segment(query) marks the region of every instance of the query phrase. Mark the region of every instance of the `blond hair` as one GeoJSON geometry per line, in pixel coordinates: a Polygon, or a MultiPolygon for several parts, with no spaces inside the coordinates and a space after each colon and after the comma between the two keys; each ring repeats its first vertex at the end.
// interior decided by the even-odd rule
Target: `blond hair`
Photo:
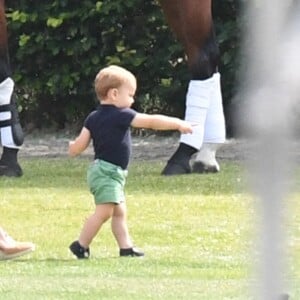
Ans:
{"type": "Polygon", "coordinates": [[[111,65],[111,66],[101,69],[96,76],[94,83],[96,95],[99,100],[104,99],[105,99],[107,95],[109,90],[114,88],[118,88],[124,84],[130,82],[135,81],[136,83],[136,79],[135,77],[131,72],[124,68],[115,65],[111,65]]]}

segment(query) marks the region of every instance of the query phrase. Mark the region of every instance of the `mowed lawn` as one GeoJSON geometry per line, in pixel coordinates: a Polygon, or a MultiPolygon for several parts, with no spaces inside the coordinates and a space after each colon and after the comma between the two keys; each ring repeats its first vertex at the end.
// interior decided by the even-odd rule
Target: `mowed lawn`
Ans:
{"type": "MultiPolygon", "coordinates": [[[[145,251],[145,258],[119,258],[118,249],[107,222],[91,246],[91,258],[87,260],[76,260],[69,251],[68,245],[77,238],[84,220],[94,209],[93,199],[86,185],[86,169],[90,161],[85,158],[70,159],[66,158],[22,158],[21,162],[24,170],[24,176],[18,179],[0,178],[0,223],[15,239],[33,241],[37,247],[35,252],[13,261],[0,261],[0,299],[168,299],[207,299],[212,300],[223,299],[254,299],[256,280],[255,254],[257,251],[258,213],[256,201],[248,191],[244,166],[236,162],[221,162],[221,173],[209,175],[191,175],[164,177],[159,174],[165,162],[131,162],[126,190],[128,209],[128,222],[135,245],[145,251]]],[[[293,182],[296,188],[286,201],[288,221],[285,227],[287,241],[285,246],[287,266],[286,287],[292,299],[300,299],[300,212],[299,175],[297,171],[293,182]]]]}

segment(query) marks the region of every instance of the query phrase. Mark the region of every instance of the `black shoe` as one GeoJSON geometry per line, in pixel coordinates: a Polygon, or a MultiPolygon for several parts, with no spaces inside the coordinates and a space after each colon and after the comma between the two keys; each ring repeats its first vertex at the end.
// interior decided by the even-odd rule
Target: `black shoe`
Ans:
{"type": "Polygon", "coordinates": [[[87,249],[81,246],[78,241],[74,241],[69,247],[69,248],[74,255],[79,259],[85,259],[89,258],[90,254],[90,251],[88,247],[87,249]]]}
{"type": "Polygon", "coordinates": [[[5,163],[0,162],[0,176],[15,177],[21,177],[23,174],[23,172],[19,164],[9,165],[3,164],[5,163]]]}
{"type": "Polygon", "coordinates": [[[132,248],[120,249],[120,256],[125,257],[131,256],[132,257],[140,257],[144,256],[144,253],[138,249],[133,247],[132,248]]]}

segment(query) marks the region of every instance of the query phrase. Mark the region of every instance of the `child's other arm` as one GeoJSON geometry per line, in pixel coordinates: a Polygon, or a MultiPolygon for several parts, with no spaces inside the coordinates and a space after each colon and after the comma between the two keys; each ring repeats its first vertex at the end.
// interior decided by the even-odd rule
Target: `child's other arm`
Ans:
{"type": "Polygon", "coordinates": [[[90,132],[87,128],[83,127],[79,135],[74,141],[70,141],[69,144],[69,150],[68,152],[70,156],[76,156],[83,152],[88,146],[90,142],[91,138],[90,132]]]}

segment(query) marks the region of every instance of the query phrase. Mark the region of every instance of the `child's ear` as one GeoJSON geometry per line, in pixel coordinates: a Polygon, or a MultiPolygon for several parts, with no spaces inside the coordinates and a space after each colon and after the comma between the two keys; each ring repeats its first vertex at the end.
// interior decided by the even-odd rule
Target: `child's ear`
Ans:
{"type": "Polygon", "coordinates": [[[118,89],[114,88],[110,88],[112,89],[109,89],[108,94],[109,98],[114,99],[117,97],[118,93],[118,89]]]}

